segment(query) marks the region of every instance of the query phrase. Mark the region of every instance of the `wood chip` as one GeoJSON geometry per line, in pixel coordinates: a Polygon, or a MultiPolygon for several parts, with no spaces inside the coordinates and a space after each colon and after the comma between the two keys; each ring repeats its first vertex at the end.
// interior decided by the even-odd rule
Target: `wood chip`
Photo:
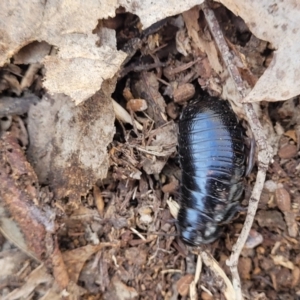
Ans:
{"type": "Polygon", "coordinates": [[[135,112],[138,111],[143,111],[147,109],[148,107],[146,100],[142,99],[132,99],[128,101],[126,106],[127,110],[130,110],[135,112]]]}
{"type": "Polygon", "coordinates": [[[181,85],[173,91],[173,97],[175,102],[180,104],[185,102],[191,99],[195,94],[195,87],[193,84],[188,83],[181,85]]]}
{"type": "Polygon", "coordinates": [[[291,207],[291,199],[290,195],[286,189],[282,188],[277,188],[275,192],[275,197],[277,205],[280,210],[284,212],[286,211],[290,211],[291,207]]]}
{"type": "Polygon", "coordinates": [[[189,289],[190,285],[194,279],[194,275],[192,274],[186,274],[186,275],[182,277],[178,280],[176,285],[178,293],[183,297],[187,296],[189,292],[189,289]]]}
{"type": "Polygon", "coordinates": [[[287,159],[295,157],[297,154],[297,149],[296,145],[290,144],[283,146],[278,152],[279,157],[285,159],[287,159]]]}

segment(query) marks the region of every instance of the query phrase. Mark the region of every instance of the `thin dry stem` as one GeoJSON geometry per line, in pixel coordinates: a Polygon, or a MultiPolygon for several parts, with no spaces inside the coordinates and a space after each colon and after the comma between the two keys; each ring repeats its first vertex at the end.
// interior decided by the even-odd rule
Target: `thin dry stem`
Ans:
{"type": "MultiPolygon", "coordinates": [[[[118,119],[125,123],[129,123],[129,124],[133,125],[132,119],[129,113],[120,105],[114,100],[112,100],[114,111],[117,119],[118,119]]],[[[138,130],[142,131],[143,127],[141,124],[134,120],[134,124],[138,130]]]]}
{"type": "MultiPolygon", "coordinates": [[[[271,152],[267,145],[266,138],[263,132],[262,127],[255,112],[251,103],[245,103],[243,106],[258,147],[259,152],[258,155],[258,172],[257,177],[249,203],[247,215],[242,231],[232,251],[231,256],[227,263],[230,268],[232,275],[233,286],[235,290],[237,300],[243,299],[240,279],[237,267],[240,254],[248,236],[253,223],[261,193],[263,188],[264,183],[268,166],[271,159],[271,152]]],[[[213,11],[209,9],[206,3],[202,3],[201,7],[204,13],[206,20],[229,73],[233,80],[240,97],[240,103],[247,94],[246,88],[238,70],[234,62],[234,57],[231,53],[213,11]]]]}
{"type": "Polygon", "coordinates": [[[191,284],[190,285],[189,294],[190,292],[190,299],[193,300],[197,300],[198,298],[196,286],[200,278],[202,267],[202,259],[200,254],[198,254],[196,269],[195,273],[195,277],[191,284]]]}
{"type": "Polygon", "coordinates": [[[226,299],[227,300],[236,300],[235,291],[233,286],[228,278],[225,273],[219,265],[218,263],[209,252],[205,251],[201,251],[200,255],[201,255],[203,262],[206,266],[210,268],[211,272],[212,270],[216,277],[216,278],[220,277],[223,279],[224,283],[224,287],[223,291],[222,291],[226,299]]]}

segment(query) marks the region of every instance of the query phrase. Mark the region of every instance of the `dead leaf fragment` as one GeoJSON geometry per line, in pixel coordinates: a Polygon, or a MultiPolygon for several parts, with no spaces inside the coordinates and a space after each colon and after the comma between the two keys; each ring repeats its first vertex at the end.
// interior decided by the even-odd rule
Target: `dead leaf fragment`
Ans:
{"type": "Polygon", "coordinates": [[[165,119],[163,118],[165,111],[166,104],[164,99],[159,91],[159,83],[156,76],[153,72],[142,72],[139,80],[134,83],[133,88],[133,93],[136,98],[142,98],[146,100],[148,108],[147,113],[151,118],[157,122],[158,126],[165,123],[165,119]]]}
{"type": "Polygon", "coordinates": [[[295,130],[289,130],[285,132],[284,135],[289,137],[290,138],[296,143],[297,143],[297,134],[295,130]]]}
{"type": "Polygon", "coordinates": [[[213,40],[208,40],[204,39],[204,35],[201,31],[198,20],[199,18],[199,11],[198,7],[194,7],[191,9],[183,13],[183,17],[187,28],[188,34],[194,43],[196,48],[200,49],[202,52],[207,54],[209,62],[212,68],[216,73],[220,73],[223,69],[223,68],[219,61],[218,57],[218,53],[217,49],[213,40]],[[201,33],[203,34],[199,34],[199,30],[201,33]]]}
{"type": "Polygon", "coordinates": [[[63,252],[62,256],[71,280],[76,283],[84,264],[92,255],[101,249],[105,247],[113,246],[113,244],[107,243],[101,243],[103,244],[95,245],[89,245],[72,250],[63,252]]]}
{"type": "Polygon", "coordinates": [[[204,300],[213,300],[214,299],[212,295],[204,291],[202,292],[201,293],[201,299],[204,300]]]}
{"type": "Polygon", "coordinates": [[[176,219],[177,219],[178,214],[180,207],[179,203],[177,202],[171,198],[170,197],[167,201],[167,203],[169,207],[171,215],[176,219]]]}
{"type": "Polygon", "coordinates": [[[142,130],[143,128],[143,126],[135,120],[132,120],[132,119],[128,112],[119,104],[114,100],[112,102],[116,118],[121,121],[125,123],[129,123],[129,124],[133,125],[133,121],[138,130],[142,130]]]}
{"type": "Polygon", "coordinates": [[[117,72],[126,55],[123,51],[117,51],[114,31],[107,28],[103,30],[112,32],[110,34],[100,35],[101,41],[101,46],[97,47],[98,37],[91,32],[97,26],[98,20],[115,16],[117,7],[123,7],[126,11],[138,15],[145,28],[159,20],[178,13],[200,3],[195,0],[178,2],[173,0],[165,3],[155,3],[150,0],[144,0],[139,2],[120,0],[113,3],[109,1],[71,2],[50,1],[46,2],[40,0],[28,3],[19,0],[15,0],[1,7],[0,14],[1,42],[1,48],[0,67],[5,63],[23,47],[35,41],[43,41],[59,49],[58,55],[45,58],[45,66],[47,71],[45,85],[51,93],[63,93],[71,97],[78,104],[92,96],[101,86],[102,82],[113,77],[117,72]]]}
{"type": "Polygon", "coordinates": [[[166,111],[169,117],[174,120],[179,116],[179,110],[178,105],[177,105],[173,102],[171,102],[167,104],[167,106],[166,111]]]}
{"type": "Polygon", "coordinates": [[[39,261],[39,259],[32,249],[31,249],[27,246],[25,238],[21,231],[20,227],[18,225],[10,216],[8,212],[4,207],[3,203],[1,203],[0,208],[0,218],[1,220],[0,231],[6,239],[12,243],[17,247],[24,253],[25,253],[30,257],[38,261],[39,261]]]}
{"type": "Polygon", "coordinates": [[[271,255],[271,257],[273,260],[275,265],[279,265],[292,270],[294,269],[294,264],[286,258],[284,256],[280,255],[271,255]]]}
{"type": "Polygon", "coordinates": [[[30,139],[30,145],[28,151],[28,157],[32,164],[39,178],[40,183],[47,183],[52,187],[56,197],[60,198],[67,197],[75,203],[79,200],[81,195],[85,195],[94,183],[99,179],[106,177],[108,165],[107,145],[111,142],[114,132],[114,114],[110,96],[111,91],[114,87],[112,83],[106,82],[100,92],[80,106],[76,106],[66,96],[60,95],[53,97],[45,95],[40,103],[30,109],[28,119],[28,128],[30,139]]]}
{"type": "Polygon", "coordinates": [[[226,299],[232,299],[232,295],[235,295],[235,292],[233,286],[231,282],[223,270],[219,265],[215,259],[213,258],[211,254],[205,251],[202,251],[201,254],[202,259],[204,264],[208,267],[209,267],[211,271],[216,275],[214,276],[221,277],[224,281],[224,287],[222,291],[223,292],[226,299]]]}
{"type": "Polygon", "coordinates": [[[130,287],[126,285],[122,282],[120,280],[116,275],[112,280],[109,288],[107,293],[105,293],[103,299],[106,300],[127,300],[136,299],[137,296],[138,298],[138,294],[136,290],[132,287],[130,287]]]}
{"type": "Polygon", "coordinates": [[[145,148],[137,147],[137,149],[149,155],[145,159],[143,163],[143,168],[147,174],[159,174],[165,165],[169,156],[176,151],[177,137],[175,124],[172,120],[171,122],[152,131],[151,134],[153,138],[149,146],[145,148]]]}
{"type": "Polygon", "coordinates": [[[58,244],[56,236],[54,239],[54,248],[49,259],[49,262],[51,262],[52,269],[53,275],[56,281],[61,289],[65,289],[68,286],[69,282],[69,276],[67,272],[66,267],[63,260],[62,254],[60,250],[58,244]]]}
{"type": "Polygon", "coordinates": [[[14,290],[3,298],[3,300],[15,300],[26,297],[27,298],[34,290],[39,284],[48,284],[52,282],[53,280],[52,276],[48,273],[46,267],[42,264],[41,264],[28,275],[26,279],[26,283],[22,286],[21,287],[14,290]]]}
{"type": "MultiPolygon", "coordinates": [[[[77,53],[78,57],[66,58],[50,56],[46,57],[44,60],[46,71],[46,79],[44,82],[44,86],[53,93],[63,93],[72,97],[70,98],[75,100],[75,104],[79,104],[95,94],[103,82],[103,78],[113,78],[125,58],[125,54],[117,55],[113,52],[112,53],[100,52],[98,58],[82,58],[80,53],[77,53]],[[85,76],[78,76],[83,70],[87,70],[85,76]]],[[[81,42],[85,43],[88,41],[83,41],[81,42]]]]}
{"type": "Polygon", "coordinates": [[[253,34],[263,40],[270,42],[276,50],[273,57],[272,61],[267,69],[259,79],[254,87],[244,100],[246,102],[254,102],[263,100],[270,101],[276,101],[289,99],[300,94],[300,82],[296,79],[299,77],[300,61],[299,53],[300,49],[299,35],[300,7],[294,0],[275,1],[263,0],[245,1],[223,0],[218,0],[235,14],[243,19],[253,34]]]}
{"type": "Polygon", "coordinates": [[[186,275],[182,277],[177,281],[176,285],[178,293],[183,297],[187,296],[189,292],[190,285],[194,279],[194,275],[192,274],[186,274],[186,275]]]}
{"type": "Polygon", "coordinates": [[[26,259],[28,259],[27,255],[19,250],[20,249],[9,249],[11,250],[1,251],[0,254],[0,264],[1,276],[0,278],[8,277],[15,274],[20,268],[26,259]]]}

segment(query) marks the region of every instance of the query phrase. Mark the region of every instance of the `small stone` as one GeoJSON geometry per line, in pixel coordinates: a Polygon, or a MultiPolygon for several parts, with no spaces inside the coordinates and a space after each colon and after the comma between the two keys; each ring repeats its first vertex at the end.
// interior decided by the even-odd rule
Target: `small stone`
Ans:
{"type": "Polygon", "coordinates": [[[248,249],[252,249],[256,247],[262,243],[263,241],[263,236],[255,230],[253,229],[251,229],[247,239],[244,247],[248,249]]]}
{"type": "Polygon", "coordinates": [[[278,208],[283,212],[290,211],[291,209],[291,199],[290,195],[285,188],[277,188],[275,192],[275,197],[278,208]]]}
{"type": "Polygon", "coordinates": [[[287,159],[292,158],[296,156],[297,156],[297,149],[296,145],[290,144],[286,144],[288,145],[283,146],[278,152],[279,157],[283,159],[287,159]]]}
{"type": "Polygon", "coordinates": [[[272,180],[269,180],[265,181],[264,187],[267,191],[271,193],[275,192],[276,188],[277,188],[278,184],[272,180]]]}

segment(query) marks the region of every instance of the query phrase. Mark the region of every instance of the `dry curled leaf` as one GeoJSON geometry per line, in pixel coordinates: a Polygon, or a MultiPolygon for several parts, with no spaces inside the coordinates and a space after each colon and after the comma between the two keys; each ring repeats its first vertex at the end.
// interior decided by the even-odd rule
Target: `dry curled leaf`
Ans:
{"type": "Polygon", "coordinates": [[[293,270],[294,266],[293,262],[290,261],[285,257],[281,255],[271,255],[271,257],[273,260],[275,265],[279,265],[289,269],[293,270]]]}
{"type": "Polygon", "coordinates": [[[249,27],[253,34],[263,40],[270,42],[276,50],[269,66],[262,76],[261,76],[252,90],[243,101],[248,102],[254,102],[263,100],[270,101],[286,100],[300,94],[300,83],[297,79],[299,76],[300,59],[299,55],[300,47],[299,29],[300,13],[300,7],[297,1],[293,0],[276,1],[264,0],[243,1],[227,0],[218,0],[236,15],[241,17],[249,27]]]}
{"type": "Polygon", "coordinates": [[[184,21],[185,21],[189,37],[192,39],[195,44],[195,48],[198,48],[198,52],[200,49],[202,52],[207,54],[210,65],[213,70],[218,73],[224,70],[218,58],[218,53],[215,43],[211,38],[210,40],[206,39],[200,29],[199,23],[198,18],[199,20],[199,10],[196,6],[188,11],[184,12],[183,15],[184,21]]]}
{"type": "Polygon", "coordinates": [[[190,285],[194,279],[194,275],[192,274],[186,274],[177,281],[177,285],[176,283],[178,293],[183,297],[187,296],[189,292],[189,289],[190,285]]]}
{"type": "Polygon", "coordinates": [[[126,285],[116,276],[114,277],[113,277],[109,288],[107,292],[104,294],[103,299],[106,300],[126,300],[137,299],[138,295],[137,291],[132,287],[126,285]]]}
{"type": "Polygon", "coordinates": [[[181,12],[199,3],[197,0],[187,1],[171,1],[160,3],[156,3],[150,0],[145,0],[138,2],[121,0],[113,2],[109,1],[98,1],[77,2],[67,0],[62,2],[53,0],[45,2],[41,0],[25,2],[20,0],[14,0],[1,6],[0,13],[1,43],[0,50],[1,50],[0,67],[23,47],[35,41],[44,41],[53,46],[58,48],[59,52],[54,56],[50,56],[45,58],[46,76],[45,85],[50,93],[63,93],[71,97],[78,104],[92,96],[101,86],[102,82],[113,77],[119,69],[126,56],[124,52],[117,50],[114,30],[104,28],[100,30],[110,31],[110,35],[100,34],[98,38],[92,31],[97,25],[99,19],[105,19],[115,16],[117,8],[122,7],[127,11],[138,15],[145,28],[159,20],[181,12]],[[100,47],[96,45],[100,36],[100,47]]]}
{"type": "Polygon", "coordinates": [[[87,101],[83,105],[77,106],[71,102],[68,97],[61,95],[54,97],[45,95],[40,103],[30,109],[28,119],[28,128],[30,139],[30,146],[28,150],[28,157],[32,164],[38,176],[40,183],[48,183],[52,188],[57,198],[68,197],[74,203],[79,201],[81,195],[85,195],[95,182],[99,179],[106,177],[108,165],[107,146],[111,141],[115,132],[114,125],[114,114],[110,96],[114,85],[106,81],[101,91],[87,101]]]}
{"type": "MultiPolygon", "coordinates": [[[[44,218],[43,213],[39,211],[37,204],[38,202],[38,192],[35,186],[38,186],[38,180],[32,168],[26,159],[23,151],[17,141],[10,133],[6,133],[1,137],[0,144],[0,177],[1,187],[0,192],[1,206],[5,208],[13,218],[21,231],[29,251],[29,252],[34,253],[34,257],[40,260],[44,257],[46,250],[44,242],[46,233],[44,225],[40,222],[39,217],[44,218]]],[[[48,227],[52,227],[50,223],[48,227]]]]}
{"type": "Polygon", "coordinates": [[[14,290],[3,298],[1,299],[10,300],[16,300],[22,298],[28,298],[37,286],[41,284],[47,284],[52,283],[53,279],[52,277],[47,271],[46,267],[42,264],[41,264],[29,274],[28,275],[26,279],[26,283],[20,287],[14,290]]]}
{"type": "Polygon", "coordinates": [[[61,255],[63,255],[63,259],[67,269],[67,271],[69,275],[71,280],[76,283],[77,281],[84,264],[85,264],[86,260],[90,258],[93,254],[100,250],[103,246],[101,244],[99,245],[89,245],[72,250],[68,251],[66,251],[61,255]]]}

